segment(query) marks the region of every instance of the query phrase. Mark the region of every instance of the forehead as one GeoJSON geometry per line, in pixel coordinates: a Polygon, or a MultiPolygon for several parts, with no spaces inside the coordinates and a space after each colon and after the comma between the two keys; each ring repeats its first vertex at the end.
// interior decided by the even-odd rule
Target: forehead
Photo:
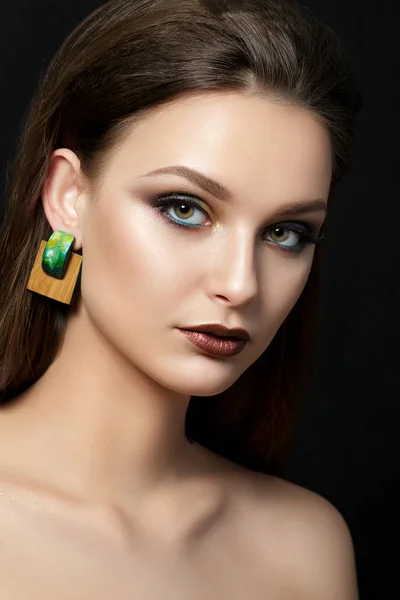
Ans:
{"type": "Polygon", "coordinates": [[[293,187],[306,194],[328,194],[332,172],[332,153],[329,133],[320,119],[308,109],[253,95],[228,92],[203,93],[177,99],[152,111],[133,127],[115,152],[110,165],[111,170],[135,172],[139,175],[150,170],[169,165],[184,164],[226,182],[234,190],[242,191],[250,186],[262,186],[272,193],[293,194],[293,187]]]}

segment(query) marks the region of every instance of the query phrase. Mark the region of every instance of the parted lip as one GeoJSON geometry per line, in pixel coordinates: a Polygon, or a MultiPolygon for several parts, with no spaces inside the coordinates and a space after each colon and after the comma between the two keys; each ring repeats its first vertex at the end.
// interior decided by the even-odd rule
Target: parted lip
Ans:
{"type": "Polygon", "coordinates": [[[247,341],[250,341],[250,336],[247,330],[240,328],[229,328],[221,324],[217,323],[208,323],[210,324],[205,324],[183,327],[180,329],[186,330],[195,331],[203,333],[208,333],[213,334],[220,337],[232,337],[247,341]]]}

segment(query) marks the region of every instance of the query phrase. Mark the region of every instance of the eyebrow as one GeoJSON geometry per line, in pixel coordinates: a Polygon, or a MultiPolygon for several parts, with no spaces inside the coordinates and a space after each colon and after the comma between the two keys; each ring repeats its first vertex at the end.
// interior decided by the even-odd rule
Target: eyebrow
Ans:
{"type": "MultiPolygon", "coordinates": [[[[173,175],[185,178],[216,198],[224,201],[233,198],[228,188],[198,171],[183,165],[173,165],[160,168],[149,172],[141,177],[146,177],[156,175],[173,175]]],[[[321,198],[299,201],[289,203],[280,207],[278,211],[279,215],[292,216],[320,211],[327,212],[327,203],[321,198]]]]}

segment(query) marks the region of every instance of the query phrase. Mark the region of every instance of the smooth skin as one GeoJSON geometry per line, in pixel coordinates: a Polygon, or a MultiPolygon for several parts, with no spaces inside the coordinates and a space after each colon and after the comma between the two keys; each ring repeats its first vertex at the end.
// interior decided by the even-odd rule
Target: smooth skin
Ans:
{"type": "Polygon", "coordinates": [[[66,147],[55,150],[41,200],[51,228],[75,235],[74,250],[82,249],[82,296],[71,316],[57,357],[43,377],[0,414],[0,587],[2,600],[179,599],[358,600],[352,539],[343,517],[329,502],[317,494],[276,477],[251,472],[187,440],[184,433],[185,416],[191,395],[213,396],[228,388],[262,354],[301,294],[310,272],[315,248],[309,244],[298,255],[283,248],[296,245],[300,237],[285,230],[277,236],[271,224],[304,221],[316,235],[323,225],[332,174],[332,154],[329,136],[320,120],[310,111],[272,99],[238,92],[202,92],[181,98],[150,112],[142,122],[133,123],[106,163],[97,188],[83,176],[77,155],[66,147]],[[191,344],[177,328],[209,322],[246,327],[252,338],[240,355],[222,359],[209,356],[191,344]],[[152,171],[172,165],[191,167],[229,189],[229,198],[219,199],[195,183],[175,174],[146,175],[152,171]],[[174,203],[165,209],[170,218],[199,226],[178,228],[148,202],[153,195],[173,192],[194,195],[204,212],[174,203]],[[319,201],[319,206],[294,216],[288,215],[288,205],[319,201]]]}

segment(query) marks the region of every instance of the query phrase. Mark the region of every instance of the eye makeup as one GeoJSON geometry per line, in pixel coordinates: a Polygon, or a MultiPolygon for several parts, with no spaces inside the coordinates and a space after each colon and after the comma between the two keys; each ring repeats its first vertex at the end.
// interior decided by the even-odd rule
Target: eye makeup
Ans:
{"type": "MultiPolygon", "coordinates": [[[[199,198],[190,194],[173,191],[174,192],[163,193],[153,196],[148,200],[149,204],[161,214],[168,222],[172,226],[185,229],[192,229],[204,226],[204,223],[189,223],[185,220],[173,217],[168,214],[169,209],[179,205],[181,210],[184,207],[188,207],[200,212],[205,216],[209,217],[208,213],[203,207],[199,198]]],[[[316,244],[324,239],[324,235],[318,235],[312,231],[312,225],[301,221],[283,221],[269,226],[266,229],[272,236],[282,232],[287,232],[295,243],[292,245],[284,245],[288,240],[284,238],[283,243],[271,239],[263,240],[267,243],[274,246],[283,251],[293,254],[299,254],[304,250],[307,245],[316,244]]]]}

